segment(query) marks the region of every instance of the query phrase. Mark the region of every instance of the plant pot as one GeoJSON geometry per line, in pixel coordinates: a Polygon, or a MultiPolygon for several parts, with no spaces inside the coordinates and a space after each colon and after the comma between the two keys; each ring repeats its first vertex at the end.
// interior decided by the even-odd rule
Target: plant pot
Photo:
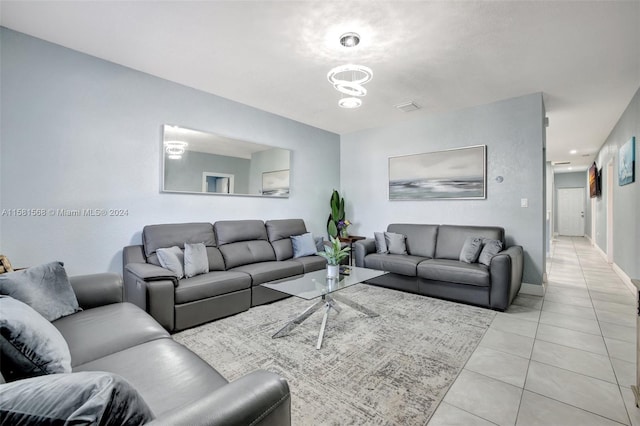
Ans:
{"type": "Polygon", "coordinates": [[[337,278],[339,275],[339,265],[327,265],[327,278],[337,278]]]}

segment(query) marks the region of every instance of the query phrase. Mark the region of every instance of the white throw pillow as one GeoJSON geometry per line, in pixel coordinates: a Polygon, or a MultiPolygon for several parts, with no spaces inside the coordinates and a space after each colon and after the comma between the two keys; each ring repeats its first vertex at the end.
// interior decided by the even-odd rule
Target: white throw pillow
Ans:
{"type": "Polygon", "coordinates": [[[384,233],[382,232],[374,232],[374,236],[376,249],[376,253],[381,254],[388,254],[389,252],[386,242],[384,233]]]}

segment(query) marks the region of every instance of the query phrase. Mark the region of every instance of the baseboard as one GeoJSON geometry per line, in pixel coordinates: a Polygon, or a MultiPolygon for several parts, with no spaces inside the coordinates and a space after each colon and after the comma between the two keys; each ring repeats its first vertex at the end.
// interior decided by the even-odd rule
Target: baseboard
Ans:
{"type": "Polygon", "coordinates": [[[596,250],[604,259],[604,260],[608,262],[608,258],[606,253],[596,244],[593,245],[593,246],[596,250]]]}
{"type": "Polygon", "coordinates": [[[524,294],[544,297],[545,291],[544,285],[540,285],[528,283],[522,283],[519,293],[520,294],[524,294]]]}
{"type": "Polygon", "coordinates": [[[614,262],[612,265],[612,267],[614,271],[621,279],[628,288],[635,294],[638,290],[632,282],[630,277],[614,262]]]}
{"type": "Polygon", "coordinates": [[[595,245],[594,240],[589,235],[585,234],[584,237],[590,242],[592,246],[595,245]]]}

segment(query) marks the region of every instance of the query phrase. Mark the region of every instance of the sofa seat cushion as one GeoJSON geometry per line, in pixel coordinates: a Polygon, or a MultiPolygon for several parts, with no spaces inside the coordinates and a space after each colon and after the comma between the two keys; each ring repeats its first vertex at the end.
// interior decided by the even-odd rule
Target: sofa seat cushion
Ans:
{"type": "Polygon", "coordinates": [[[274,261],[254,263],[233,268],[231,271],[238,272],[243,272],[251,275],[253,286],[280,279],[304,273],[304,268],[302,264],[292,260],[288,261],[274,261]]]}
{"type": "Polygon", "coordinates": [[[315,271],[320,270],[325,268],[328,262],[321,256],[315,255],[311,256],[299,257],[292,260],[303,265],[304,271],[306,273],[315,271]]]}
{"type": "Polygon", "coordinates": [[[366,268],[375,269],[398,274],[408,276],[417,276],[417,265],[428,259],[424,257],[408,255],[384,254],[373,253],[366,256],[364,262],[366,268]]]}
{"type": "Polygon", "coordinates": [[[442,281],[486,287],[490,286],[490,278],[489,269],[485,266],[477,263],[469,264],[457,260],[443,259],[430,259],[419,264],[417,268],[417,273],[418,277],[437,281],[442,281]]]}
{"type": "Polygon", "coordinates": [[[215,271],[189,278],[180,280],[178,286],[175,290],[175,303],[179,304],[191,302],[234,292],[240,290],[251,288],[251,277],[246,273],[226,271],[215,271]]]}
{"type": "Polygon", "coordinates": [[[53,325],[58,329],[65,339],[69,347],[72,367],[94,360],[136,345],[156,339],[165,338],[169,336],[166,330],[144,311],[131,303],[116,303],[83,311],[54,321],[53,325]]]}
{"type": "Polygon", "coordinates": [[[228,383],[222,376],[194,353],[171,339],[160,339],[141,344],[76,367],[73,371],[104,371],[114,373],[123,377],[137,390],[157,418],[165,413],[206,396],[228,383]]]}

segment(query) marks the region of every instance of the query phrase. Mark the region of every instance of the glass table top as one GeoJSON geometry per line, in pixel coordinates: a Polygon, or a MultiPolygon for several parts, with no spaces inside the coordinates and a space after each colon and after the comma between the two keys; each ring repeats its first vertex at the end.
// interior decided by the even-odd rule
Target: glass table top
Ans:
{"type": "Polygon", "coordinates": [[[338,278],[333,279],[327,278],[327,273],[326,269],[307,273],[302,275],[298,275],[262,284],[262,286],[304,299],[309,300],[343,289],[373,278],[386,274],[387,272],[372,269],[356,267],[346,267],[350,271],[349,275],[340,274],[338,278]]]}

